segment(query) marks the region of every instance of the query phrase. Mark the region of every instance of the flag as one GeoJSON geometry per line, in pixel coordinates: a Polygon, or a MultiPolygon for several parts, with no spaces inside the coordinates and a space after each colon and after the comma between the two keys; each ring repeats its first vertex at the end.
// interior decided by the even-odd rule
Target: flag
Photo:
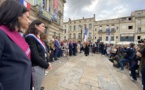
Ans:
{"type": "Polygon", "coordinates": [[[30,3],[27,2],[23,0],[20,0],[20,4],[21,2],[29,11],[30,9],[30,5],[31,7],[30,3]]]}
{"type": "Polygon", "coordinates": [[[84,38],[84,42],[88,41],[87,40],[88,34],[88,28],[85,28],[84,38]]]}
{"type": "Polygon", "coordinates": [[[54,7],[53,5],[54,9],[58,10],[58,0],[54,0],[54,7]]]}
{"type": "Polygon", "coordinates": [[[52,18],[52,20],[56,20],[58,15],[58,12],[55,8],[52,18]]]}
{"type": "Polygon", "coordinates": [[[110,30],[110,26],[107,30],[108,36],[108,44],[112,43],[111,42],[111,37],[110,30]]]}
{"type": "Polygon", "coordinates": [[[53,13],[52,20],[56,20],[58,15],[58,0],[54,0],[53,7],[53,13]]]}

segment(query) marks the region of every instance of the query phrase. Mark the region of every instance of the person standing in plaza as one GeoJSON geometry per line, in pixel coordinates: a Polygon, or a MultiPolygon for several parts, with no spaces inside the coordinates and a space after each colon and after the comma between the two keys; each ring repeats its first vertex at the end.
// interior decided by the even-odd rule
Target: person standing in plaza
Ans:
{"type": "MultiPolygon", "coordinates": [[[[44,23],[39,20],[34,20],[29,26],[29,27],[25,34],[25,39],[29,45],[31,50],[31,54],[32,68],[33,84],[34,90],[40,90],[43,79],[45,75],[45,69],[50,69],[48,70],[52,69],[51,63],[48,63],[47,60],[47,54],[46,47],[43,40],[40,37],[40,35],[44,33],[45,27],[44,23]]],[[[21,90],[20,88],[19,90],[21,90]]]]}
{"type": "Polygon", "coordinates": [[[54,56],[54,60],[58,60],[57,56],[58,56],[59,51],[60,47],[60,44],[58,40],[58,38],[57,36],[54,42],[55,50],[54,56]]]}
{"type": "Polygon", "coordinates": [[[69,43],[69,56],[72,56],[72,53],[73,45],[71,40],[69,43]]]}
{"type": "Polygon", "coordinates": [[[74,39],[73,45],[72,52],[73,50],[73,55],[76,56],[77,48],[77,44],[75,40],[74,39]]]}
{"type": "Polygon", "coordinates": [[[0,7],[0,63],[1,61],[0,68],[0,90],[30,90],[31,88],[31,77],[32,73],[31,66],[30,53],[31,53],[30,49],[28,45],[24,39],[19,33],[19,30],[22,29],[27,30],[30,23],[29,14],[29,12],[26,7],[23,6],[23,5],[16,1],[12,0],[5,0],[0,7]]]}
{"type": "Polygon", "coordinates": [[[84,50],[84,53],[87,57],[89,54],[89,46],[88,42],[86,42],[84,50]]]}

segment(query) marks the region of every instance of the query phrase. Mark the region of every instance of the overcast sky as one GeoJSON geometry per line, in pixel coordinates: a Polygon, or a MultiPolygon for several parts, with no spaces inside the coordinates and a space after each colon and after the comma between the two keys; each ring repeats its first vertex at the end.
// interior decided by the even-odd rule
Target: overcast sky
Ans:
{"type": "Polygon", "coordinates": [[[93,14],[96,14],[96,20],[100,20],[116,18],[126,16],[130,16],[132,11],[138,10],[145,9],[145,0],[66,0],[65,6],[64,9],[64,22],[67,22],[69,18],[73,19],[71,20],[82,19],[82,17],[86,18],[93,17],[93,14]]]}

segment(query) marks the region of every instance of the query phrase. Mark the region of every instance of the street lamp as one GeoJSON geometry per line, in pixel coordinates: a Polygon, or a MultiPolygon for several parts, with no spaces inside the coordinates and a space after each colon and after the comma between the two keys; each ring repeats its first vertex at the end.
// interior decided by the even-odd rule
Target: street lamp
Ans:
{"type": "Polygon", "coordinates": [[[81,32],[81,43],[82,41],[82,25],[79,25],[81,32]]]}

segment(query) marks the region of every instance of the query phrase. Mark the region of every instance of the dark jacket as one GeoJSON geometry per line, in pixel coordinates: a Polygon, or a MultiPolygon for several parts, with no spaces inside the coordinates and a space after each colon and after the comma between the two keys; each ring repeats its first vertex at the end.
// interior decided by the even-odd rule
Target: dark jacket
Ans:
{"type": "Polygon", "coordinates": [[[8,37],[5,32],[0,30],[0,90],[30,90],[31,76],[32,71],[31,70],[31,62],[28,58],[23,50],[8,37]]]}
{"type": "Polygon", "coordinates": [[[121,51],[127,54],[123,57],[126,59],[133,60],[133,59],[135,56],[135,49],[133,48],[129,48],[127,49],[122,49],[121,51]]]}
{"type": "Polygon", "coordinates": [[[49,63],[48,65],[46,58],[47,60],[47,57],[45,57],[45,52],[43,48],[40,44],[34,37],[30,36],[29,36],[25,38],[26,42],[29,44],[31,51],[31,56],[32,66],[39,66],[46,69],[49,67],[49,63]]]}

